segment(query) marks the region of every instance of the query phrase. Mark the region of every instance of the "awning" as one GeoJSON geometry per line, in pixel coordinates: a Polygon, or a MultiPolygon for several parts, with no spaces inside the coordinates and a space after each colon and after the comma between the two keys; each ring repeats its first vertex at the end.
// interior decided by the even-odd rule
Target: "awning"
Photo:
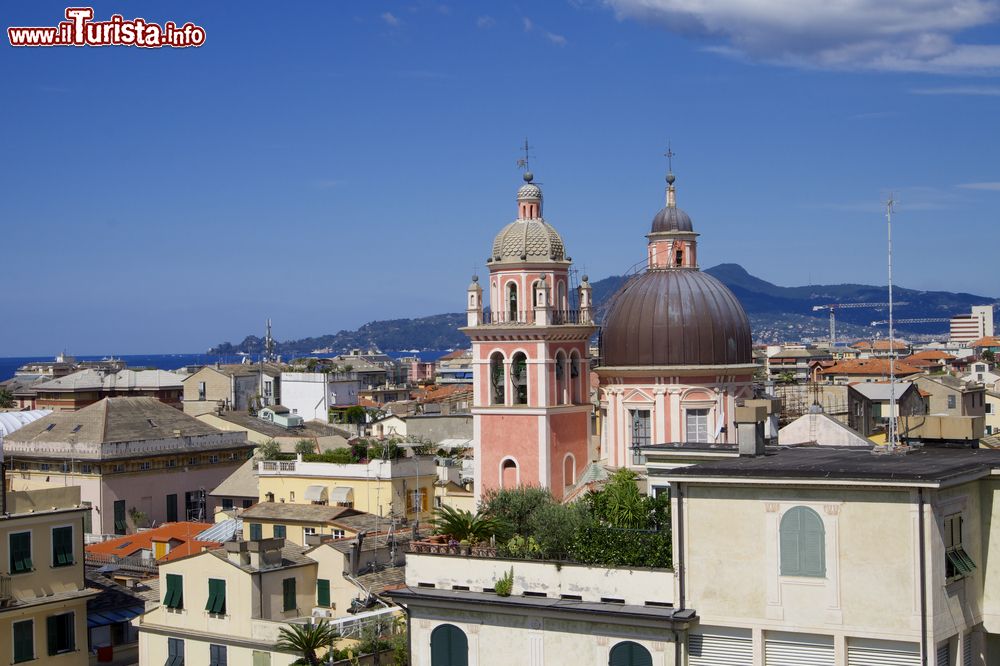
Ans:
{"type": "Polygon", "coordinates": [[[94,628],[126,622],[136,617],[144,612],[144,608],[140,606],[122,609],[106,610],[98,612],[88,612],[87,616],[88,624],[88,628],[94,628]]]}
{"type": "Polygon", "coordinates": [[[330,499],[331,502],[337,503],[352,502],[353,500],[353,489],[349,487],[335,487],[330,499]]]}
{"type": "Polygon", "coordinates": [[[315,502],[325,501],[327,498],[327,487],[322,485],[311,485],[306,488],[305,495],[305,500],[315,502]]]}

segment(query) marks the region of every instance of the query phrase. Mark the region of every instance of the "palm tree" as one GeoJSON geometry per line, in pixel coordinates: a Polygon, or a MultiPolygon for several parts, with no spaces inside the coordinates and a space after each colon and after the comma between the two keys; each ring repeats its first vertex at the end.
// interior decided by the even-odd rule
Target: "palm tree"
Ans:
{"type": "Polygon", "coordinates": [[[310,666],[320,666],[321,662],[316,652],[325,649],[332,649],[334,643],[339,637],[339,631],[324,620],[314,624],[292,624],[281,628],[279,632],[279,639],[275,645],[278,650],[300,654],[310,666]]]}
{"type": "Polygon", "coordinates": [[[432,524],[438,532],[459,541],[467,541],[473,543],[487,539],[497,531],[499,524],[496,519],[484,516],[478,513],[474,514],[466,510],[456,509],[450,506],[445,505],[436,509],[432,524]]]}

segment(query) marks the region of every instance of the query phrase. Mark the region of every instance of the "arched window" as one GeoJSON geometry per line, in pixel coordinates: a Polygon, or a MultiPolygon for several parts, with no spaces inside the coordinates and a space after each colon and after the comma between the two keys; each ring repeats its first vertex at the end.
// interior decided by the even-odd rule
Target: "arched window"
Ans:
{"type": "Polygon", "coordinates": [[[516,282],[510,281],[507,285],[508,316],[507,321],[519,321],[518,311],[518,292],[516,282]]]}
{"type": "Polygon", "coordinates": [[[556,352],[555,361],[555,385],[556,389],[555,404],[563,404],[567,403],[568,399],[566,388],[566,354],[561,350],[556,352]]]}
{"type": "Polygon", "coordinates": [[[518,470],[517,463],[513,458],[508,458],[502,461],[500,471],[500,482],[501,488],[515,488],[519,485],[518,470]]]}
{"type": "Polygon", "coordinates": [[[572,453],[567,453],[564,458],[563,469],[563,482],[565,486],[571,486],[576,484],[576,478],[575,458],[572,453]]]}
{"type": "Polygon", "coordinates": [[[518,352],[512,357],[511,370],[511,381],[513,389],[513,399],[514,404],[524,405],[528,403],[528,372],[526,356],[523,352],[518,352]]]}
{"type": "Polygon", "coordinates": [[[566,286],[564,281],[560,280],[558,283],[557,292],[557,302],[554,309],[564,311],[568,310],[568,304],[566,298],[566,286]]]}
{"type": "Polygon", "coordinates": [[[505,371],[504,358],[501,352],[494,352],[490,358],[490,391],[491,399],[490,404],[497,405],[505,405],[505,371]]]}
{"type": "Polygon", "coordinates": [[[571,393],[570,400],[573,404],[581,404],[584,402],[583,397],[583,390],[580,379],[581,374],[580,369],[580,365],[581,361],[578,353],[574,350],[570,355],[570,389],[571,393]]]}
{"type": "Polygon", "coordinates": [[[814,510],[806,507],[794,507],[786,512],[780,521],[780,560],[781,576],[798,576],[825,577],[825,535],[822,520],[814,510]]]}
{"type": "Polygon", "coordinates": [[[448,624],[442,624],[433,630],[431,637],[431,666],[468,666],[468,641],[464,632],[456,626],[448,624]]]}
{"type": "Polygon", "coordinates": [[[642,646],[634,642],[628,641],[616,644],[611,650],[609,660],[609,666],[652,666],[652,658],[650,652],[642,646]]]}

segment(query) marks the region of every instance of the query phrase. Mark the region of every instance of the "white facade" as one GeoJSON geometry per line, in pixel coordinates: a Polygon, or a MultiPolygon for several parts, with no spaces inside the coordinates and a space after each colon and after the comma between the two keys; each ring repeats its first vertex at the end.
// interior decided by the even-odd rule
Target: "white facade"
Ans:
{"type": "Polygon", "coordinates": [[[969,315],[959,315],[952,318],[950,324],[950,341],[954,343],[966,344],[982,337],[994,335],[993,311],[992,306],[973,306],[969,315]]]}
{"type": "Polygon", "coordinates": [[[325,423],[329,421],[329,411],[331,407],[356,405],[358,401],[358,393],[361,388],[360,381],[356,379],[342,379],[337,376],[323,373],[309,373],[283,372],[281,376],[282,402],[285,407],[306,420],[319,420],[325,423]]]}

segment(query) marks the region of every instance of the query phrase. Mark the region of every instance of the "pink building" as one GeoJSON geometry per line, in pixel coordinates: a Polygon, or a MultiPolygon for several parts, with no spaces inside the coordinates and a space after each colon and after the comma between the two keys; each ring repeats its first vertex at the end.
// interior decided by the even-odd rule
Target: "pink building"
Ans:
{"type": "Polygon", "coordinates": [[[489,259],[489,312],[483,310],[482,289],[476,276],[468,289],[466,333],[472,340],[474,441],[478,444],[476,459],[476,500],[488,489],[533,485],[549,488],[558,499],[589,462],[590,421],[588,341],[596,329],[591,320],[591,291],[585,275],[579,288],[570,283],[570,264],[560,235],[542,218],[542,192],[529,171],[517,194],[518,218],[497,233],[489,259]]]}
{"type": "Polygon", "coordinates": [[[735,408],[738,399],[752,397],[753,365],[751,331],[746,313],[732,292],[714,277],[700,271],[697,262],[697,237],[688,214],[677,207],[673,173],[667,175],[667,205],[657,213],[647,238],[647,268],[629,280],[610,302],[602,327],[600,364],[596,371],[600,381],[601,424],[601,457],[614,467],[643,466],[642,447],[678,442],[694,447],[736,443],[735,408]]]}

